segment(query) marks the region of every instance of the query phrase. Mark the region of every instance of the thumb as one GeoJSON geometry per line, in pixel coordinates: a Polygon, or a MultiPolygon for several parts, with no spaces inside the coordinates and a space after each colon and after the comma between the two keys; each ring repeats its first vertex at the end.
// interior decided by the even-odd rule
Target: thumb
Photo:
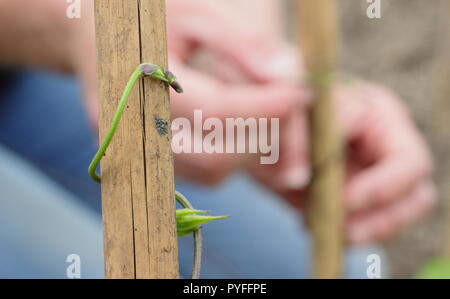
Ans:
{"type": "Polygon", "coordinates": [[[176,36],[185,40],[185,44],[189,44],[194,48],[198,48],[214,54],[221,60],[224,60],[237,68],[248,77],[255,81],[266,82],[272,79],[273,77],[269,69],[272,67],[279,70],[285,69],[280,66],[287,57],[284,52],[280,54],[278,41],[266,36],[264,32],[259,31],[255,28],[250,26],[237,16],[235,12],[226,6],[202,1],[201,6],[197,6],[201,3],[192,2],[191,5],[196,6],[196,9],[183,11],[191,13],[189,17],[181,17],[175,18],[174,14],[169,20],[173,30],[169,30],[172,34],[176,32],[176,36]]]}

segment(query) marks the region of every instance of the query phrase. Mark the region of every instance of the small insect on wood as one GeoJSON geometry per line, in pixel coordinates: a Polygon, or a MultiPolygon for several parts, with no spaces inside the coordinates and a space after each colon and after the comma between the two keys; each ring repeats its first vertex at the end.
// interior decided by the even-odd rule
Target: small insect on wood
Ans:
{"type": "Polygon", "coordinates": [[[195,246],[192,278],[200,278],[202,239],[200,229],[202,224],[228,217],[203,215],[206,211],[195,210],[186,198],[178,192],[174,192],[172,152],[170,146],[169,114],[170,108],[167,86],[171,86],[178,93],[184,92],[174,75],[165,67],[151,63],[140,63],[133,71],[126,85],[122,81],[122,76],[134,61],[139,61],[146,58],[167,64],[167,58],[164,4],[164,0],[142,1],[117,1],[96,0],[97,41],[99,54],[100,110],[100,121],[101,145],[88,168],[90,176],[99,183],[104,183],[102,187],[106,276],[108,278],[178,278],[177,247],[176,236],[184,236],[193,233],[195,246]],[[96,172],[98,164],[105,157],[101,176],[96,172]],[[175,200],[184,208],[175,211],[175,200]],[[121,53],[132,58],[125,60],[121,59],[121,53]],[[124,114],[128,116],[124,120],[119,130],[119,125],[124,114]],[[142,40],[148,40],[151,47],[147,47],[142,40]],[[140,88],[138,93],[133,89],[138,83],[140,88]],[[153,18],[149,21],[140,21],[150,17],[150,11],[153,18]],[[120,97],[121,85],[126,87],[120,97]],[[109,97],[120,99],[118,104],[109,97]],[[154,81],[141,80],[148,77],[154,81]],[[115,137],[115,144],[111,142],[115,137]],[[123,40],[116,37],[121,36],[123,40]]]}
{"type": "MultiPolygon", "coordinates": [[[[167,84],[157,80],[143,80],[139,78],[137,88],[130,90],[129,99],[124,115],[101,166],[102,180],[102,198],[104,230],[105,273],[107,278],[178,278],[178,265],[173,162],[169,138],[160,135],[155,126],[154,117],[170,120],[170,104],[167,84]]],[[[165,10],[165,0],[140,1],[136,0],[96,0],[95,5],[98,58],[99,105],[100,114],[99,118],[100,140],[104,140],[109,130],[120,98],[130,76],[142,61],[149,61],[167,68],[167,56],[165,10]]]]}

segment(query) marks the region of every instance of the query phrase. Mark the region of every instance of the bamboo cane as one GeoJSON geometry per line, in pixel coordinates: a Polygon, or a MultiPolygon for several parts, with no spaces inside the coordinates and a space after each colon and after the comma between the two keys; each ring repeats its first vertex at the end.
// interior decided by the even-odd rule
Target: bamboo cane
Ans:
{"type": "Polygon", "coordinates": [[[330,79],[336,67],[337,33],[338,26],[335,0],[297,0],[299,35],[300,46],[302,48],[314,98],[310,116],[311,144],[311,159],[313,174],[312,182],[309,188],[309,197],[307,209],[307,219],[312,233],[314,253],[314,265],[313,274],[315,278],[339,278],[342,273],[343,230],[343,208],[341,203],[343,188],[343,165],[342,156],[343,148],[342,141],[336,128],[330,91],[330,79]]]}
{"type": "MultiPolygon", "coordinates": [[[[102,161],[102,196],[104,231],[105,272],[107,278],[178,278],[178,271],[173,162],[170,144],[170,131],[167,127],[162,131],[158,126],[162,124],[168,125],[170,118],[170,106],[167,84],[157,80],[140,80],[139,87],[132,91],[121,122],[115,136],[102,161]]],[[[165,11],[165,0],[142,1],[134,0],[95,0],[95,8],[98,57],[99,100],[100,110],[100,140],[103,140],[108,130],[122,92],[131,74],[141,62],[151,62],[167,68],[167,57],[165,11]]]]}

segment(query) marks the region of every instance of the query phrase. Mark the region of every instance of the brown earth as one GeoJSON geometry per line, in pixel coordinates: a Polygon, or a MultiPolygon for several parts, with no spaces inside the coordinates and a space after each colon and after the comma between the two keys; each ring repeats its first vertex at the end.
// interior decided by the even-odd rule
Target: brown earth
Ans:
{"type": "Polygon", "coordinates": [[[450,69],[450,53],[449,48],[450,26],[446,20],[450,15],[450,1],[442,0],[382,0],[382,19],[368,19],[365,13],[368,5],[366,0],[340,0],[343,31],[342,54],[342,66],[344,70],[375,82],[379,82],[397,92],[409,105],[419,128],[423,132],[435,155],[436,167],[435,179],[439,190],[439,206],[430,217],[412,229],[404,233],[400,237],[386,245],[392,264],[391,272],[394,278],[412,278],[424,261],[442,249],[445,232],[444,202],[450,191],[446,184],[450,178],[450,167],[448,159],[448,153],[450,138],[450,99],[448,99],[450,78],[446,70],[450,69]]]}

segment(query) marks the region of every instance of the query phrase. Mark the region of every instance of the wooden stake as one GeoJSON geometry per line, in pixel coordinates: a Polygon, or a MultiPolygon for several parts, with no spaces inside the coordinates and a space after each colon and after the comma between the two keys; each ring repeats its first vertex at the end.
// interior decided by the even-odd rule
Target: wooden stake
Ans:
{"type": "Polygon", "coordinates": [[[337,31],[338,26],[335,0],[298,0],[298,15],[300,42],[309,76],[314,97],[310,120],[311,136],[311,157],[313,172],[313,179],[309,189],[309,196],[307,216],[313,237],[314,259],[314,278],[337,278],[341,276],[343,243],[343,210],[342,203],[343,181],[342,142],[334,120],[333,105],[330,94],[330,78],[336,67],[337,31]]]}
{"type": "MultiPolygon", "coordinates": [[[[170,141],[170,106],[167,85],[159,81],[146,78],[142,80],[132,93],[117,132],[102,162],[102,196],[104,231],[105,270],[107,278],[178,278],[177,240],[176,235],[173,162],[170,141]],[[160,135],[155,126],[155,119],[168,121],[168,134],[160,135]]],[[[149,62],[167,67],[166,25],[165,20],[165,0],[95,0],[96,27],[98,55],[99,100],[100,110],[100,140],[104,137],[109,127],[118,102],[130,75],[141,62],[149,62]]]]}

